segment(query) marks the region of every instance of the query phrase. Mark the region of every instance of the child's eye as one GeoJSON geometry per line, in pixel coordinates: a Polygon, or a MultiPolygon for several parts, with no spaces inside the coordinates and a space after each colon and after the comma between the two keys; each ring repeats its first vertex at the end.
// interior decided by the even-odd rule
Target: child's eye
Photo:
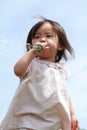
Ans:
{"type": "Polygon", "coordinates": [[[39,35],[36,35],[33,37],[37,39],[41,37],[39,35]]]}
{"type": "Polygon", "coordinates": [[[46,37],[51,38],[49,37],[54,37],[52,35],[48,34],[46,37]]]}

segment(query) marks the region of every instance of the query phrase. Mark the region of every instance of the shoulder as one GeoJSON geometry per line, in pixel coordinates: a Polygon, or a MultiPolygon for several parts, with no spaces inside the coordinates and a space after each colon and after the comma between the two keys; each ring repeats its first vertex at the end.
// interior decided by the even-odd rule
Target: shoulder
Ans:
{"type": "Polygon", "coordinates": [[[63,74],[66,80],[69,78],[70,74],[70,73],[68,69],[64,63],[60,62],[58,63],[63,72],[63,74]]]}

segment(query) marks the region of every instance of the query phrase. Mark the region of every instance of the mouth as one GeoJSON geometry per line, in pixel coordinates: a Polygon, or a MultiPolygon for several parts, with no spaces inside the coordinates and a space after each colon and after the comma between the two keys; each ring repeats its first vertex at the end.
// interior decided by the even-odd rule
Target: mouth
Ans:
{"type": "Polygon", "coordinates": [[[49,46],[46,46],[42,49],[47,50],[49,49],[49,46]]]}

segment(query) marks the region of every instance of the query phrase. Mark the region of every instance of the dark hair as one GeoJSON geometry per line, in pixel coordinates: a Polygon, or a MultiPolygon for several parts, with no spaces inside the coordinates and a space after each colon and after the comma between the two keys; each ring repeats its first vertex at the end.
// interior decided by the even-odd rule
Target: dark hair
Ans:
{"type": "Polygon", "coordinates": [[[27,39],[26,43],[27,41],[26,45],[27,51],[29,51],[28,44],[29,42],[32,46],[32,40],[34,37],[37,31],[45,22],[49,22],[52,26],[53,30],[57,33],[59,40],[60,45],[63,47],[63,50],[58,50],[58,51],[55,58],[55,62],[59,62],[63,57],[67,62],[68,57],[68,53],[66,52],[69,52],[73,57],[74,55],[73,56],[74,53],[73,48],[71,46],[68,40],[65,32],[63,28],[58,22],[44,18],[42,16],[42,20],[35,24],[31,29],[28,35],[27,39]]]}

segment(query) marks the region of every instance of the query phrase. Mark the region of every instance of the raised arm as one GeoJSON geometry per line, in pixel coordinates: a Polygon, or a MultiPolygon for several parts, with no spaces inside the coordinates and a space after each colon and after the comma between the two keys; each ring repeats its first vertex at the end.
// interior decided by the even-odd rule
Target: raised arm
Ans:
{"type": "Polygon", "coordinates": [[[17,75],[15,76],[22,77],[25,75],[25,74],[27,70],[30,63],[35,56],[35,52],[34,51],[36,50],[31,49],[30,51],[26,52],[26,54],[20,58],[16,64],[15,63],[14,69],[14,73],[17,75]]]}

